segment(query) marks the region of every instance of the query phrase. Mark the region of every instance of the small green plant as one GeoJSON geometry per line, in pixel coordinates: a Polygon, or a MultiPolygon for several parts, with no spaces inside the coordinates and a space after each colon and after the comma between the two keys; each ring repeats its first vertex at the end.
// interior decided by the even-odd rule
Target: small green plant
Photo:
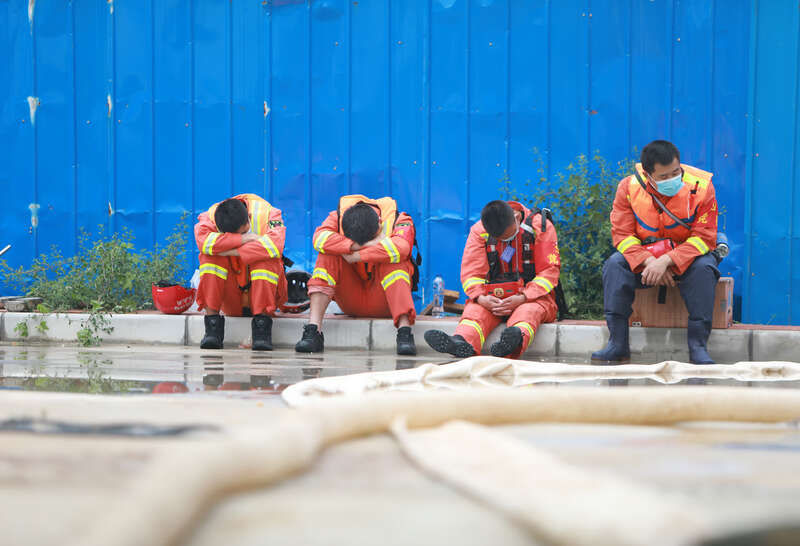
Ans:
{"type": "MultiPolygon", "coordinates": [[[[74,256],[65,257],[55,245],[49,252],[36,257],[29,267],[11,268],[5,260],[0,260],[0,283],[29,296],[41,297],[44,303],[36,310],[44,314],[71,309],[89,309],[89,317],[83,321],[77,335],[78,340],[83,346],[99,344],[101,332],[111,333],[108,312],[129,312],[140,309],[152,308],[151,284],[163,280],[176,281],[178,276],[185,270],[188,226],[186,219],[188,215],[184,214],[163,245],[157,245],[151,250],[139,250],[135,247],[133,234],[127,229],[108,235],[101,225],[95,237],[83,230],[79,236],[78,251],[74,256]]],[[[30,333],[28,321],[19,323],[15,328],[20,337],[27,338],[30,333]]],[[[36,330],[43,335],[50,329],[43,317],[36,322],[36,330]]]]}
{"type": "Polygon", "coordinates": [[[14,327],[14,331],[22,338],[24,339],[28,338],[29,334],[29,327],[26,319],[20,322],[14,327]]]}
{"type": "Polygon", "coordinates": [[[557,231],[561,258],[561,280],[572,318],[598,319],[603,316],[602,267],[604,262],[614,251],[611,239],[610,212],[619,181],[633,171],[633,160],[625,160],[612,165],[597,153],[590,159],[581,154],[561,172],[557,173],[548,180],[545,165],[538,151],[534,150],[537,167],[538,179],[535,183],[529,180],[520,188],[512,185],[508,177],[503,178],[503,189],[509,198],[530,206],[546,207],[552,210],[557,231]]]}

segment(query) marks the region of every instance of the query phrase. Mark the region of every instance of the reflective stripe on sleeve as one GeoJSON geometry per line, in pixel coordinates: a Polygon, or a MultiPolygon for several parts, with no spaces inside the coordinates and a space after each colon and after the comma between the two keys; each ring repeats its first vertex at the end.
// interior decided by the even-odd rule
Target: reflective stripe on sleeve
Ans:
{"type": "Polygon", "coordinates": [[[326,269],[322,268],[315,268],[311,278],[318,278],[323,280],[327,282],[331,286],[336,286],[336,280],[328,273],[326,269]]]}
{"type": "Polygon", "coordinates": [[[486,283],[486,279],[477,277],[470,277],[465,280],[462,284],[465,294],[474,286],[479,285],[483,285],[486,283]]]}
{"type": "Polygon", "coordinates": [[[381,283],[384,290],[386,290],[395,282],[400,279],[404,280],[406,282],[411,286],[411,282],[409,274],[403,270],[397,270],[392,272],[385,276],[381,283]]]}
{"type": "Polygon", "coordinates": [[[390,263],[399,263],[400,259],[400,255],[399,251],[394,243],[390,239],[386,238],[381,240],[381,244],[386,251],[390,258],[390,263]]]}
{"type": "Polygon", "coordinates": [[[704,241],[700,238],[696,236],[693,236],[688,238],[686,242],[692,244],[701,254],[705,254],[709,252],[709,248],[704,241]]]}
{"type": "Polygon", "coordinates": [[[262,245],[267,251],[270,257],[275,258],[279,256],[279,252],[276,246],[272,241],[267,235],[264,235],[259,238],[259,241],[262,245]]]}
{"type": "Polygon", "coordinates": [[[543,277],[537,276],[532,281],[546,289],[546,293],[548,293],[554,289],[553,284],[547,279],[543,277]]]}
{"type": "Polygon", "coordinates": [[[216,241],[221,234],[217,232],[209,233],[204,242],[202,248],[202,253],[208,255],[213,255],[213,248],[216,241]]]}
{"type": "Polygon", "coordinates": [[[617,250],[621,253],[624,253],[629,248],[634,245],[641,245],[641,241],[636,237],[631,235],[622,240],[617,246],[617,250]]]}
{"type": "Polygon", "coordinates": [[[326,230],[320,233],[315,240],[313,245],[314,249],[320,253],[325,253],[324,249],[324,245],[327,240],[334,232],[326,230]]]}
{"type": "Polygon", "coordinates": [[[201,276],[205,274],[211,274],[219,277],[224,280],[226,280],[228,275],[228,271],[224,268],[215,264],[201,264],[199,270],[201,276]]]}

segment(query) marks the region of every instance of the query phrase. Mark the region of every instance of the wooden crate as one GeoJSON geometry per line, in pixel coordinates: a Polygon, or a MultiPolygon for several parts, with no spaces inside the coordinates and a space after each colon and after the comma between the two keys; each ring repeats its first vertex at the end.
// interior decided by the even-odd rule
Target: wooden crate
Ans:
{"type": "MultiPolygon", "coordinates": [[[[657,327],[678,327],[685,328],[687,324],[688,314],[678,288],[667,287],[665,302],[661,304],[658,303],[658,286],[646,289],[636,290],[632,314],[629,321],[632,326],[657,327]]],[[[733,290],[733,277],[721,277],[716,286],[712,327],[722,329],[729,328],[732,324],[733,290]]]]}

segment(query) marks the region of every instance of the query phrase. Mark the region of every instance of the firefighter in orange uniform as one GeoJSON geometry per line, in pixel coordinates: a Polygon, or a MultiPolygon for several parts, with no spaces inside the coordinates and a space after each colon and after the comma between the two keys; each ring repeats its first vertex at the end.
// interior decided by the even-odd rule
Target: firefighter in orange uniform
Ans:
{"type": "Polygon", "coordinates": [[[718,210],[711,173],[681,163],[678,149],[669,141],[657,140],[644,147],[634,174],[625,178],[619,183],[611,214],[612,238],[617,251],[605,262],[603,270],[604,310],[610,337],[606,348],[592,354],[592,359],[610,362],[625,361],[630,356],[628,323],[636,290],[653,286],[678,286],[688,311],[687,335],[690,361],[697,364],[713,364],[706,347],[711,328],[715,287],[720,274],[717,260],[710,250],[716,248],[718,210]]]}
{"type": "Polygon", "coordinates": [[[252,350],[272,350],[272,316],[279,305],[286,301],[287,290],[282,257],[285,239],[285,231],[281,211],[257,195],[242,194],[213,205],[208,211],[200,214],[194,230],[196,242],[200,253],[200,279],[197,298],[198,308],[205,311],[205,334],[201,342],[201,349],[219,349],[223,347],[225,319],[220,310],[227,316],[252,316],[252,350]]]}
{"type": "Polygon", "coordinates": [[[437,351],[464,358],[480,353],[486,338],[504,319],[508,324],[501,334],[500,340],[491,346],[491,355],[517,358],[530,346],[539,324],[556,320],[558,309],[554,292],[559,282],[560,262],[556,230],[547,215],[537,210],[532,211],[517,202],[492,201],[483,208],[480,221],[472,226],[463,252],[461,274],[463,288],[469,299],[453,337],[439,330],[430,330],[425,333],[425,341],[437,351]]]}
{"type": "Polygon", "coordinates": [[[308,283],[310,306],[309,323],[304,326],[302,337],[295,347],[298,352],[323,352],[324,338],[321,327],[325,311],[332,298],[347,315],[366,317],[392,317],[397,331],[397,353],[403,355],[416,355],[416,349],[411,328],[415,321],[416,314],[411,293],[416,270],[410,256],[415,238],[415,228],[409,215],[398,211],[396,202],[387,196],[376,200],[360,195],[348,195],[340,198],[339,205],[316,230],[313,237],[313,246],[319,253],[312,276],[308,283]]]}

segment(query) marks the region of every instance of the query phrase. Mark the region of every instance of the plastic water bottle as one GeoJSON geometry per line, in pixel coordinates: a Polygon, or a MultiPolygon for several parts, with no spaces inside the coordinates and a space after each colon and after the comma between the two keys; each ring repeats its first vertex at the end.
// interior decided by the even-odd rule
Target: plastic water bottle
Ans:
{"type": "Polygon", "coordinates": [[[433,281],[433,298],[432,317],[444,317],[444,279],[438,274],[433,281]]]}

